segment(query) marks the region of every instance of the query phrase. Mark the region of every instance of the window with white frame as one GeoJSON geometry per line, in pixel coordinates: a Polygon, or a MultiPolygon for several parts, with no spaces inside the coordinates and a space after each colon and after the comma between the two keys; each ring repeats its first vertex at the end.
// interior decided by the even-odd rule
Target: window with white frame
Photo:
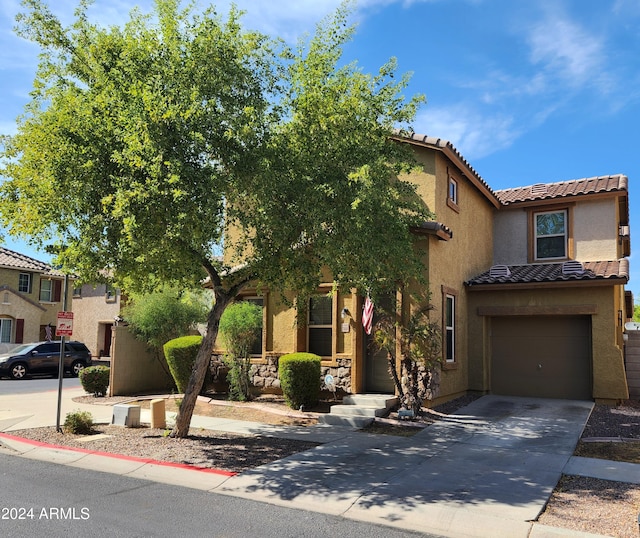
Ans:
{"type": "Polygon", "coordinates": [[[308,335],[307,348],[309,353],[313,353],[322,357],[328,357],[332,356],[333,317],[333,300],[331,296],[325,295],[310,297],[308,313],[308,335]]]}
{"type": "Polygon", "coordinates": [[[445,331],[445,360],[449,363],[455,362],[455,313],[456,307],[454,295],[446,294],[445,299],[444,327],[445,331]]]}
{"type": "Polygon", "coordinates": [[[567,210],[551,211],[534,213],[534,231],[535,235],[534,248],[535,249],[534,256],[536,260],[544,260],[563,259],[567,257],[567,210]]]}
{"type": "Polygon", "coordinates": [[[0,318],[0,343],[11,343],[12,327],[12,320],[9,318],[0,318]]]}
{"type": "Polygon", "coordinates": [[[42,279],[40,282],[40,291],[39,300],[42,302],[53,302],[53,292],[54,288],[52,280],[42,279]]]}
{"type": "Polygon", "coordinates": [[[448,185],[448,200],[453,203],[457,205],[458,203],[458,184],[456,180],[450,177],[448,185]]]}
{"type": "Polygon", "coordinates": [[[22,293],[31,293],[32,289],[32,277],[31,273],[20,273],[19,276],[18,291],[22,293]]]}

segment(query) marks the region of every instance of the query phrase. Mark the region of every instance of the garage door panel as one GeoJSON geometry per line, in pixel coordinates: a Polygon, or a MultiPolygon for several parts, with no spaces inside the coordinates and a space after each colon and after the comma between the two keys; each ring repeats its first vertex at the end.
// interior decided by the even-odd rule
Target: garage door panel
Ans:
{"type": "Polygon", "coordinates": [[[591,399],[591,321],[589,316],[560,317],[524,317],[492,317],[491,351],[492,355],[491,372],[491,391],[498,394],[535,397],[582,399],[591,399]]]}

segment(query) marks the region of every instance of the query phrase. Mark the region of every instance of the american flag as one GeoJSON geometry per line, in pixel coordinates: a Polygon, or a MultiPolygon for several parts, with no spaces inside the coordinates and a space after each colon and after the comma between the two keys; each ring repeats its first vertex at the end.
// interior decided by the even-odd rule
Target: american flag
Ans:
{"type": "Polygon", "coordinates": [[[45,335],[46,341],[51,341],[52,339],[52,330],[51,325],[46,325],[45,328],[45,335]]]}
{"type": "Polygon", "coordinates": [[[372,329],[373,315],[374,305],[369,296],[367,296],[365,300],[363,308],[362,321],[363,326],[365,331],[367,335],[371,335],[372,329]]]}

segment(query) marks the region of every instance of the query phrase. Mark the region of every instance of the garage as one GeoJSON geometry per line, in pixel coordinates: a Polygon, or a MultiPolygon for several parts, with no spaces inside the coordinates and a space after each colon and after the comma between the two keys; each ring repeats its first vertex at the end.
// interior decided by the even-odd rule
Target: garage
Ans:
{"type": "Polygon", "coordinates": [[[498,316],[491,318],[491,393],[515,396],[592,400],[592,371],[591,316],[498,316]]]}

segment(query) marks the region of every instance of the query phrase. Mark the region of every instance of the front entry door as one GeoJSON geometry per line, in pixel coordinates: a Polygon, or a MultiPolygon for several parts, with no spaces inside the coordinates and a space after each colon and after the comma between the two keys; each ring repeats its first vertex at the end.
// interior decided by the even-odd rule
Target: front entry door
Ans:
{"type": "MultiPolygon", "coordinates": [[[[387,350],[378,350],[374,343],[373,333],[367,336],[363,329],[365,349],[365,392],[389,393],[393,394],[395,391],[394,383],[389,372],[387,354],[387,350]]],[[[385,298],[381,302],[383,308],[390,309],[395,303],[394,298],[390,296],[385,298]]],[[[375,332],[375,324],[379,317],[377,305],[374,305],[373,327],[375,332]]]]}

